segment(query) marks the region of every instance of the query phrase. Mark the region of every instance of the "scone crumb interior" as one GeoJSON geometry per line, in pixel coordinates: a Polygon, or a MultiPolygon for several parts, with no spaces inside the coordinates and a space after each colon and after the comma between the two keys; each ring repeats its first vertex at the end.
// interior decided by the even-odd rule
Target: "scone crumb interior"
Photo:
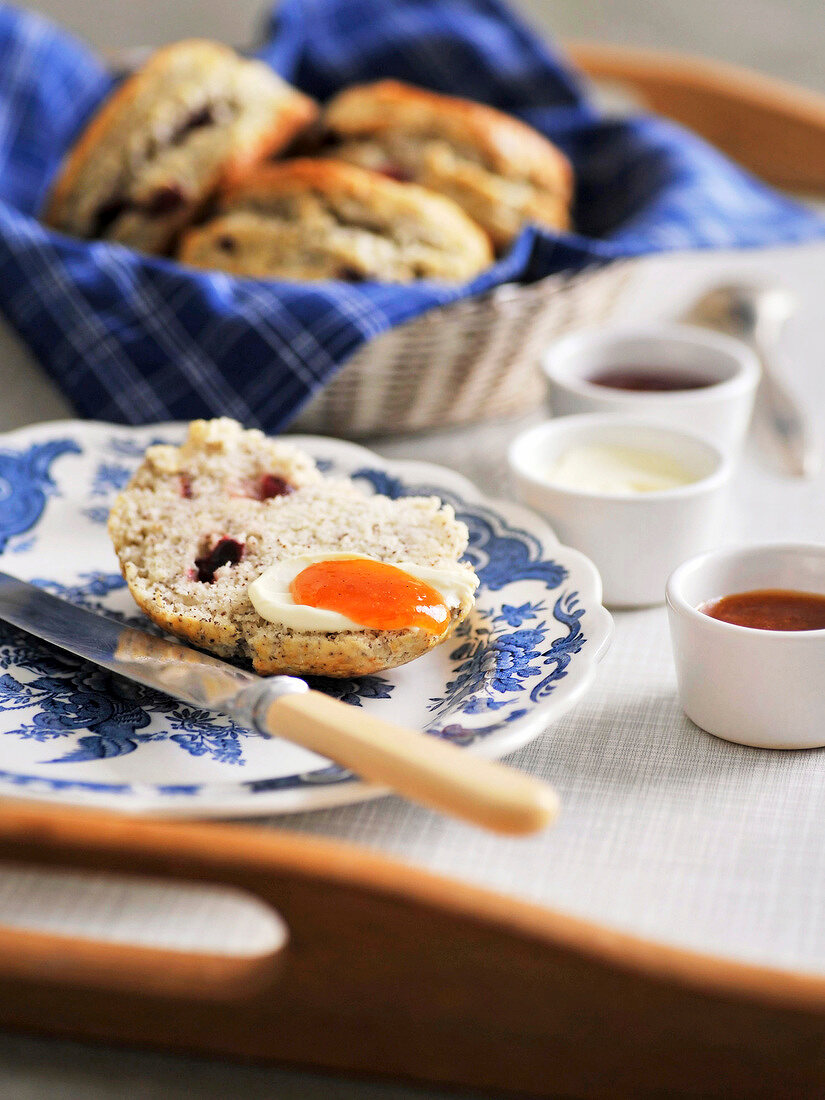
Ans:
{"type": "MultiPolygon", "coordinates": [[[[128,486],[114,502],[108,528],[131,592],[139,606],[159,625],[218,655],[251,660],[258,672],[354,676],[403,663],[425,652],[437,640],[420,629],[385,631],[365,630],[329,634],[281,629],[257,615],[247,594],[248,585],[274,562],[308,553],[345,551],[392,563],[409,562],[431,566],[455,565],[467,546],[468,530],[438,498],[366,496],[350,479],[322,477],[311,458],[292,444],[269,439],[228,419],[194,422],[182,447],[152,446],[128,486]],[[289,490],[267,497],[260,488],[270,477],[286,484],[289,490]]],[[[453,612],[453,627],[469,612],[471,599],[453,612]]]]}

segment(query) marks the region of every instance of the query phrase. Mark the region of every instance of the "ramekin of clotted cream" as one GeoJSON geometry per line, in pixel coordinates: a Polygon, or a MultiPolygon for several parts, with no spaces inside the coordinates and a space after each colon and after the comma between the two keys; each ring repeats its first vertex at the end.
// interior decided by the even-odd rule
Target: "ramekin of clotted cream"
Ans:
{"type": "Polygon", "coordinates": [[[663,603],[666,579],[680,562],[713,546],[718,539],[732,464],[716,447],[700,438],[681,431],[614,414],[566,416],[543,423],[515,438],[507,456],[520,499],[548,517],[560,539],[589,556],[601,573],[606,604],[617,608],[663,603]]]}
{"type": "Polygon", "coordinates": [[[589,492],[622,495],[665,491],[689,484],[698,479],[695,470],[668,451],[615,444],[581,443],[574,444],[555,458],[546,471],[548,480],[557,485],[589,492]]]}

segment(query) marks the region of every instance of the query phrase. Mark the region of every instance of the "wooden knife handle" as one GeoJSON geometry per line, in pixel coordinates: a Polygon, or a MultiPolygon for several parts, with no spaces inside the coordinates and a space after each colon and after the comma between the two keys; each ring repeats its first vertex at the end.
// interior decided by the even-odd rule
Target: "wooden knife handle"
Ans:
{"type": "Polygon", "coordinates": [[[266,709],[266,726],[271,734],[283,736],[348,768],[365,779],[387,787],[416,802],[498,832],[514,834],[531,833],[546,827],[558,814],[558,799],[552,788],[540,780],[499,763],[485,759],[431,735],[391,724],[364,711],[311,690],[303,694],[282,695],[266,709]]]}
{"type": "Polygon", "coordinates": [[[742,67],[676,52],[634,48],[573,40],[564,44],[570,58],[586,74],[595,80],[623,85],[637,93],[650,108],[694,130],[763,179],[777,186],[814,195],[825,194],[825,96],[742,67]]]}

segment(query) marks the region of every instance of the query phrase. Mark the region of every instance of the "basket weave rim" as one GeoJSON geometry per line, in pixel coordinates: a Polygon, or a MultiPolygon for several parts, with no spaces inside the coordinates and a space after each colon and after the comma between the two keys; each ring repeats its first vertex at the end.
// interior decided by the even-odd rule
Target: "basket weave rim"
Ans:
{"type": "Polygon", "coordinates": [[[547,275],[530,283],[506,282],[476,295],[435,306],[393,327],[399,328],[409,324],[439,315],[444,311],[449,311],[453,314],[473,311],[491,306],[497,306],[545,292],[556,284],[571,287],[608,268],[612,269],[624,266],[625,260],[594,262],[574,271],[564,270],[547,275]]]}

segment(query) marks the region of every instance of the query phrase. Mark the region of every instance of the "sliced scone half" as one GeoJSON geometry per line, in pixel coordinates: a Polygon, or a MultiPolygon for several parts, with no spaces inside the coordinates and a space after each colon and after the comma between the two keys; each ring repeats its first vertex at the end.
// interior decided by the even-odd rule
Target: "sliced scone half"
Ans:
{"type": "Polygon", "coordinates": [[[60,167],[43,218],[52,227],[82,238],[107,238],[149,253],[167,253],[180,229],[196,217],[221,183],[232,182],[260,160],[279,152],[318,116],[315,102],[286,83],[264,62],[244,59],[227,46],[203,40],[187,40],[162,48],[116,90],[91,121],[60,167]]]}
{"type": "Polygon", "coordinates": [[[448,637],[471,609],[478,580],[469,565],[460,562],[469,534],[450,508],[435,497],[394,499],[366,495],[349,479],[322,477],[311,458],[290,444],[273,441],[228,419],[193,422],[183,446],[151,446],[128,487],[116,500],[109,519],[109,531],[131,593],[144,612],[162,628],[222,657],[251,661],[258,673],[343,677],[368,674],[414,660],[448,637]]]}
{"type": "Polygon", "coordinates": [[[376,281],[406,283],[420,278],[457,283],[470,279],[491,263],[493,256],[488,236],[451,200],[419,186],[397,182],[382,175],[333,160],[303,158],[261,166],[223,193],[219,216],[183,235],[178,258],[186,264],[254,277],[306,280],[376,281]]]}
{"type": "Polygon", "coordinates": [[[335,96],[324,111],[323,122],[330,155],[401,180],[413,181],[451,198],[487,231],[499,251],[509,245],[525,224],[534,223],[555,230],[569,229],[573,179],[571,163],[553,143],[524,122],[483,104],[444,95],[392,80],[352,87],[335,96]]]}

